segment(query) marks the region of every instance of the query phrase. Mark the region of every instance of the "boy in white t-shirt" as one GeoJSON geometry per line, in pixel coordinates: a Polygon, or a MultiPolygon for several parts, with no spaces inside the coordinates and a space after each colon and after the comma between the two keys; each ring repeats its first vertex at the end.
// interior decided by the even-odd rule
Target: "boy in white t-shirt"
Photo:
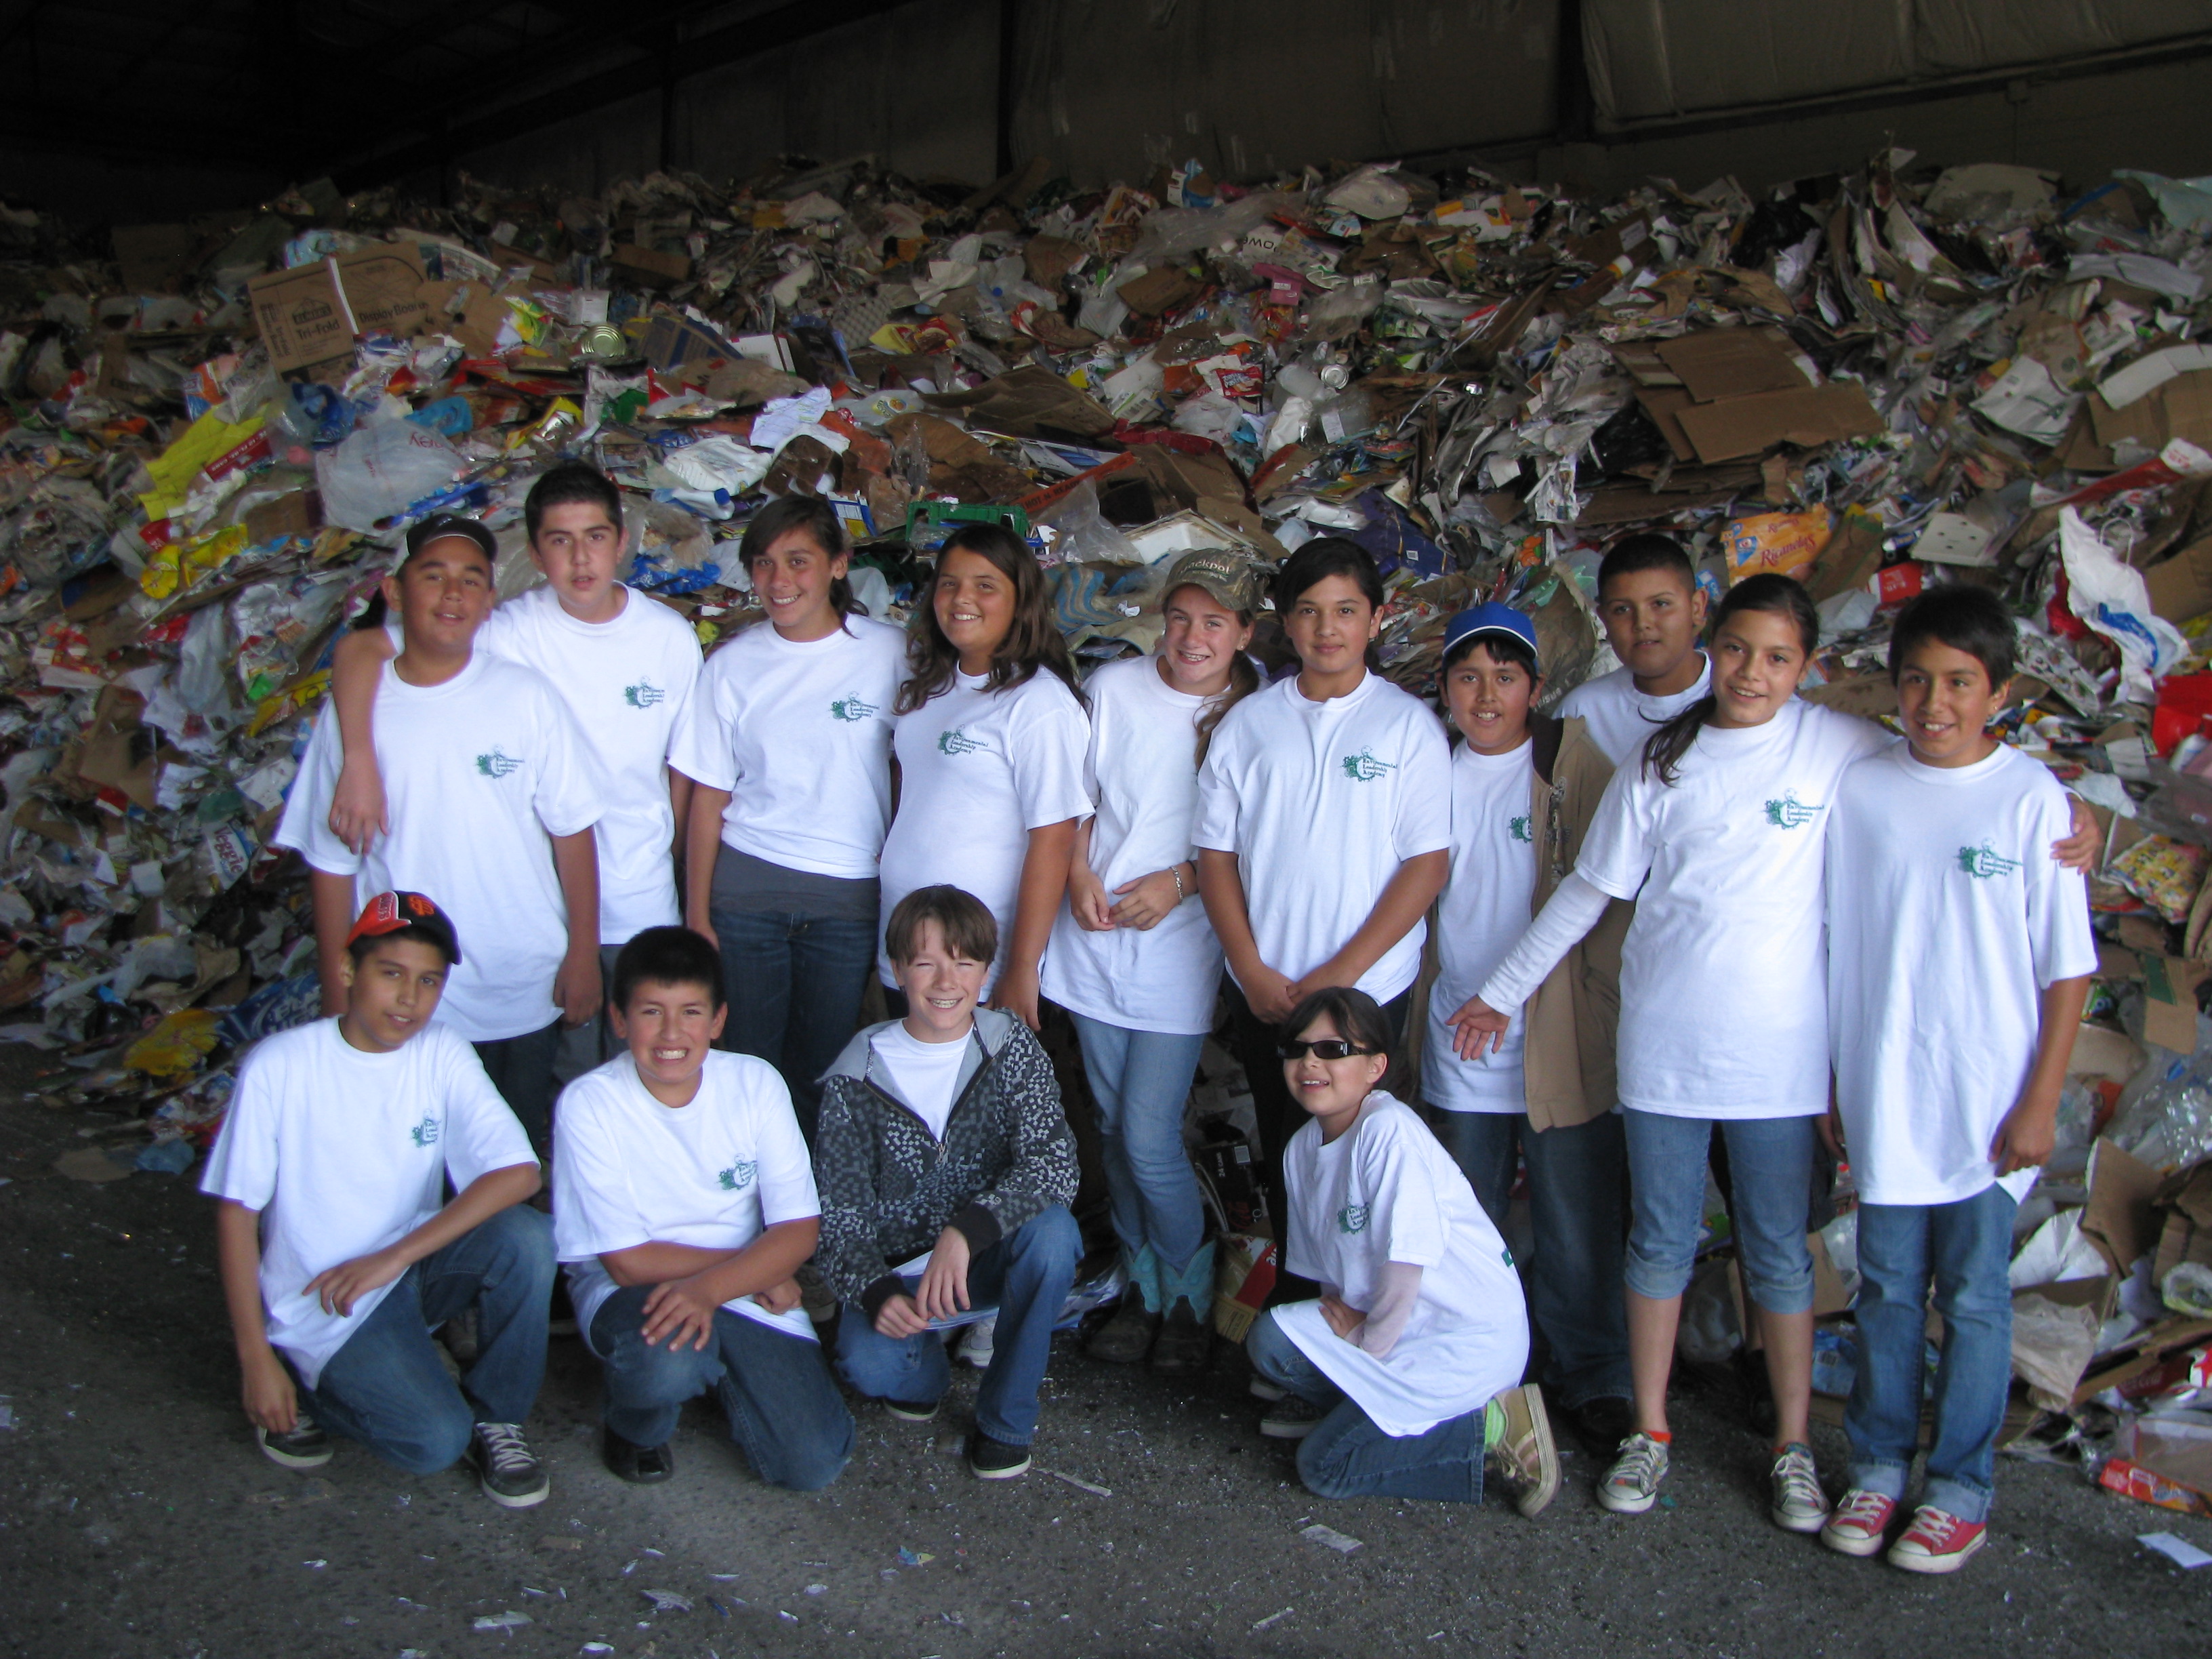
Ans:
{"type": "Polygon", "coordinates": [[[1710,690],[1711,666],[1697,645],[1708,611],[1691,561],[1674,540],[1659,533],[1629,536],[1609,550],[1600,565],[1598,611],[1610,647],[1624,665],[1572,689],[1558,708],[1560,719],[1583,719],[1592,737],[1616,769],[1638,754],[1653,732],[1710,690]]]}
{"type": "MultiPolygon", "coordinates": [[[[567,460],[541,474],[525,497],[524,517],[530,556],[546,582],[495,606],[474,641],[483,653],[538,671],[553,684],[607,779],[606,808],[593,827],[599,885],[599,941],[603,971],[611,971],[614,952],[642,928],[679,921],[673,854],[694,785],[666,763],[702,671],[702,651],[696,635],[678,613],[615,580],[629,547],[619,487],[589,463],[567,460]]],[[[331,830],[358,853],[390,824],[373,734],[373,705],[381,665],[404,645],[397,631],[371,629],[348,635],[334,652],[331,695],[345,757],[328,814],[331,830]]],[[[563,1083],[612,1054],[603,1010],[566,1036],[555,1070],[563,1083]]]]}
{"type": "Polygon", "coordinates": [[[792,1275],[816,1249],[820,1212],[808,1156],[782,1079],[765,1060],[712,1049],[726,1015],[719,952],[705,939],[679,927],[644,929],[617,957],[610,1017],[629,1051],[572,1083],[561,1096],[556,1175],[555,1236],[581,1330],[604,1364],[605,1462],[620,1479],[640,1484],[666,1480],[674,1471],[671,1443],[683,1401],[712,1388],[756,1474],[770,1485],[810,1492],[833,1482],[850,1456],[854,1425],[827,1368],[792,1275]]]}
{"type": "Polygon", "coordinates": [[[246,1056],[201,1184],[216,1200],[220,1267],[241,1367],[243,1401],[265,1455],[289,1468],[319,1468],[332,1455],[325,1429],[356,1439],[408,1472],[427,1474],[468,1456],[487,1495],[503,1507],[533,1506],[547,1496],[548,1479],[521,1432],[543,1376],[553,1259],[546,1218],[527,1205],[541,1179],[526,1137],[463,1040],[431,1018],[461,951],[450,920],[421,893],[390,890],[374,896],[343,941],[339,975],[349,994],[343,1013],[268,1037],[246,1056]],[[456,1388],[428,1333],[475,1305],[477,1353],[456,1388]]]}
{"type": "Polygon", "coordinates": [[[407,647],[385,667],[375,694],[379,769],[392,801],[389,830],[357,852],[328,823],[340,769],[339,720],[327,711],[317,725],[274,839],[301,852],[310,868],[325,1011],[344,1010],[343,944],[360,894],[396,889],[436,892],[463,935],[499,943],[457,963],[439,1006],[439,1018],[467,1039],[543,1158],[549,1148],[554,1060],[562,1029],[589,1020],[600,1003],[599,870],[593,827],[605,809],[606,783],[599,765],[551,684],[540,673],[472,648],[492,603],[495,539],[477,521],[438,514],[410,528],[403,562],[384,582],[384,598],[403,617],[407,647]]]}
{"type": "Polygon", "coordinates": [[[2071,826],[2069,799],[2045,769],[1986,732],[2008,700],[2016,635],[2010,615],[1986,589],[1953,585],[1917,598],[1898,618],[1888,659],[1907,742],[1860,762],[1842,776],[1827,832],[1828,985],[1837,1118],[1858,1186],[1859,1361],[1844,1419],[1852,1456],[1851,1487],[1820,1534],[1829,1547],[1857,1557],[1881,1552],[1901,1507],[1919,1437],[1926,1309],[1931,1287],[1944,1330],[1923,1500],[1887,1559],[1920,1574],[1954,1572],[1983,1547],[2011,1369],[2009,1260],[2016,1204],[2053,1148],[2058,1097],[2096,960],[2083,877],[2046,852],[2071,826]]]}

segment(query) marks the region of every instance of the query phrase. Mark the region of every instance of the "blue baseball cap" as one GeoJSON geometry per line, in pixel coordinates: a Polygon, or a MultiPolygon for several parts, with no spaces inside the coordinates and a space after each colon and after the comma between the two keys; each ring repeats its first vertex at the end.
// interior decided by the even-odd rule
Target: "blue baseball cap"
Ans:
{"type": "Polygon", "coordinates": [[[1534,657],[1538,650],[1537,634],[1528,616],[1509,605],[1496,602],[1486,602],[1454,615],[1447,623],[1443,639],[1443,654],[1448,658],[1461,642],[1486,634],[1510,635],[1522,643],[1534,657]]]}

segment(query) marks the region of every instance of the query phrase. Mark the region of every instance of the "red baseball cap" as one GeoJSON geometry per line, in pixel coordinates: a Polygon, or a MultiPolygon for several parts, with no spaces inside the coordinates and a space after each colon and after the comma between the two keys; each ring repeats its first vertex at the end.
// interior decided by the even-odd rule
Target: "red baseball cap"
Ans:
{"type": "Polygon", "coordinates": [[[454,965],[462,960],[456,932],[448,916],[427,896],[407,890],[389,890],[375,895],[366,906],[344,941],[348,946],[362,938],[386,935],[410,927],[433,935],[454,965]]]}

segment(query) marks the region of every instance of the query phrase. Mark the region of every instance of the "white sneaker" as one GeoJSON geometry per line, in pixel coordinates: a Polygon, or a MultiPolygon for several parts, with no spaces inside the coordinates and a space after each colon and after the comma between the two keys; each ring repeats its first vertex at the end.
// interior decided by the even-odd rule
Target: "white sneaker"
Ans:
{"type": "Polygon", "coordinates": [[[1808,1534],[1820,1532],[1828,1521],[1832,1508],[1820,1485],[1811,1448],[1802,1443],[1790,1443],[1776,1456],[1771,1470],[1771,1516],[1777,1525],[1789,1531],[1808,1534]]]}
{"type": "Polygon", "coordinates": [[[977,1369],[987,1369],[991,1364],[994,1350],[995,1315],[974,1322],[963,1330],[955,1352],[955,1358],[960,1362],[977,1369]]]}
{"type": "Polygon", "coordinates": [[[1656,1501],[1659,1486],[1668,1472],[1669,1455],[1668,1444],[1638,1431],[1620,1443],[1614,1461],[1601,1480],[1596,1495],[1602,1507],[1618,1513],[1639,1514],[1648,1511],[1656,1501]]]}

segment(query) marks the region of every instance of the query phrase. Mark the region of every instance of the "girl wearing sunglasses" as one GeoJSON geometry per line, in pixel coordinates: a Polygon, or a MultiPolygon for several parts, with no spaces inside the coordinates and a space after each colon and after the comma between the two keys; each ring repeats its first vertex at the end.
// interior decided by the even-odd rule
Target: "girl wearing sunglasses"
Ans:
{"type": "Polygon", "coordinates": [[[1285,1152],[1288,1269],[1320,1285],[1319,1299],[1281,1304],[1257,1320],[1246,1341],[1261,1390],[1277,1396],[1261,1431],[1298,1441],[1298,1472],[1314,1494],[1479,1501],[1488,1476],[1526,1516],[1540,1513],[1556,1492],[1560,1470],[1539,1388],[1518,1385],[1529,1349],[1526,1308],[1510,1255],[1461,1171],[1413,1110],[1381,1087],[1392,1028],[1373,998],[1355,988],[1330,988],[1305,998],[1279,1029],[1280,1076],[1306,1118],[1285,1152]]]}

